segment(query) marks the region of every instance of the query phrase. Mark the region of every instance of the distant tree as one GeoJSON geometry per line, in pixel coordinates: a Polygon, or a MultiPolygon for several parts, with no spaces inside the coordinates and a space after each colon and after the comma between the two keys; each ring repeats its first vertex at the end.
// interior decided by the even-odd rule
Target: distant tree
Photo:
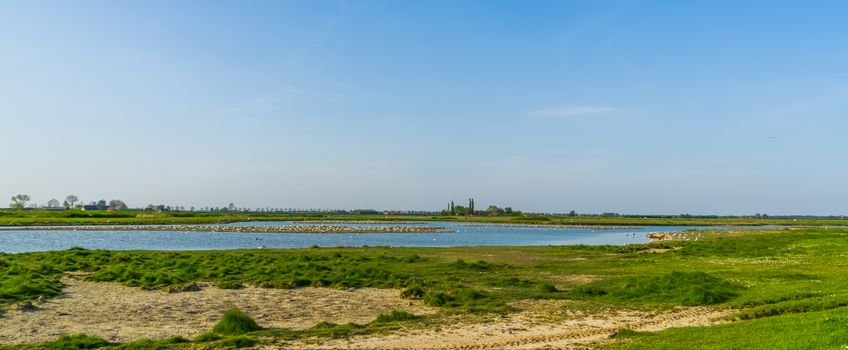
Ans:
{"type": "Polygon", "coordinates": [[[108,204],[106,200],[104,199],[100,199],[95,205],[97,210],[105,210],[108,208],[108,204]]]}
{"type": "Polygon", "coordinates": [[[571,210],[568,215],[569,216],[573,217],[578,215],[576,213],[574,210],[571,210]]]}
{"type": "Polygon", "coordinates": [[[451,201],[450,204],[450,215],[454,216],[455,214],[456,216],[456,211],[455,206],[453,201],[451,201]]]}
{"type": "Polygon", "coordinates": [[[490,216],[496,216],[501,215],[504,213],[503,209],[500,208],[494,205],[490,205],[486,210],[486,214],[490,216]]]}
{"type": "Polygon", "coordinates": [[[195,211],[195,207],[193,206],[191,206],[190,209],[191,212],[194,212],[195,211]]]}
{"type": "Polygon", "coordinates": [[[67,209],[70,208],[71,208],[71,206],[67,200],[63,202],[63,207],[67,209]]]}
{"type": "Polygon", "coordinates": [[[510,207],[505,207],[504,210],[504,214],[508,215],[512,215],[513,213],[513,209],[510,207]]]}
{"type": "Polygon", "coordinates": [[[75,203],[76,203],[79,201],[79,197],[78,196],[74,194],[70,194],[65,199],[69,206],[70,207],[74,207],[75,203]]]}
{"type": "Polygon", "coordinates": [[[126,204],[121,200],[114,199],[109,201],[108,206],[114,210],[118,211],[123,210],[127,210],[128,208],[126,204]]]}
{"type": "Polygon", "coordinates": [[[461,215],[465,215],[468,209],[461,205],[455,205],[454,209],[455,209],[456,214],[461,215]]]}
{"type": "Polygon", "coordinates": [[[228,204],[227,209],[230,211],[234,211],[236,208],[235,204],[231,202],[231,203],[228,204]]]}
{"type": "Polygon", "coordinates": [[[12,197],[11,200],[12,202],[10,206],[15,209],[22,209],[26,208],[26,203],[31,200],[31,196],[24,194],[19,194],[17,195],[12,197]]]}
{"type": "Polygon", "coordinates": [[[59,201],[56,199],[50,199],[47,203],[47,207],[54,208],[59,207],[59,201]]]}

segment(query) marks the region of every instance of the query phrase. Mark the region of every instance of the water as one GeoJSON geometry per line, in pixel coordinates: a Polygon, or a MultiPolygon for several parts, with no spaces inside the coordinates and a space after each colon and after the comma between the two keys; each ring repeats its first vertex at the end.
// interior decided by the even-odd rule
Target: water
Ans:
{"type": "MultiPolygon", "coordinates": [[[[0,231],[0,252],[10,253],[61,250],[76,246],[89,249],[128,250],[217,250],[255,248],[262,246],[269,248],[301,248],[314,246],[327,247],[353,246],[436,247],[471,246],[532,246],[585,244],[590,245],[619,245],[649,242],[645,235],[650,232],[671,232],[692,229],[728,229],[733,227],[643,226],[600,230],[580,228],[521,227],[445,222],[423,222],[403,224],[342,224],[352,226],[437,226],[457,231],[453,233],[392,233],[334,234],[196,232],[156,231],[75,231],[71,230],[53,231],[0,231]]],[[[241,226],[258,225],[292,225],[292,222],[249,222],[229,224],[241,226]]]]}

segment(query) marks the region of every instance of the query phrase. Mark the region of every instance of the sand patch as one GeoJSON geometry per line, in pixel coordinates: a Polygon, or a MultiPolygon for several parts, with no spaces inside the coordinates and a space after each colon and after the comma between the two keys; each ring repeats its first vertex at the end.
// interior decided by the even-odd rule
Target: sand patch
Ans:
{"type": "Polygon", "coordinates": [[[534,302],[519,304],[527,309],[516,314],[495,316],[484,320],[468,324],[453,322],[445,326],[426,329],[410,329],[387,335],[358,336],[348,339],[318,340],[295,342],[283,345],[288,349],[493,349],[585,349],[588,344],[606,340],[613,336],[617,330],[625,328],[642,331],[657,331],[673,327],[704,326],[722,322],[729,311],[698,307],[694,308],[679,308],[665,312],[657,313],[634,311],[610,311],[589,315],[575,313],[561,307],[569,303],[564,301],[542,301],[533,307],[534,302]]]}
{"type": "Polygon", "coordinates": [[[176,336],[191,338],[211,329],[227,308],[238,307],[253,317],[262,327],[298,329],[308,328],[321,321],[340,323],[367,323],[373,321],[379,314],[398,309],[418,314],[434,313],[435,309],[425,306],[420,302],[401,298],[398,290],[365,288],[353,290],[342,290],[321,288],[269,289],[250,287],[237,290],[226,290],[208,286],[197,292],[168,293],[127,287],[114,283],[90,282],[66,277],[62,297],[36,303],[37,310],[28,312],[10,309],[0,319],[0,343],[31,343],[52,340],[63,334],[84,333],[115,342],[124,342],[146,338],[155,339],[176,336]]]}

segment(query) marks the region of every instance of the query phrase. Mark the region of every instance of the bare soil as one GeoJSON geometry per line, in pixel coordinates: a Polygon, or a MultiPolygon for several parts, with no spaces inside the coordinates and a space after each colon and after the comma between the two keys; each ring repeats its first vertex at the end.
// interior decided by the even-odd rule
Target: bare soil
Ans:
{"type": "Polygon", "coordinates": [[[204,286],[201,291],[173,293],[126,287],[116,283],[89,282],[74,278],[64,278],[63,297],[34,303],[35,311],[21,311],[13,307],[0,317],[0,343],[34,343],[52,340],[63,334],[85,333],[116,342],[134,341],[143,338],[156,339],[177,336],[192,338],[211,329],[226,309],[237,307],[249,314],[263,327],[298,329],[308,328],[321,321],[340,323],[369,323],[379,315],[397,309],[419,314],[429,314],[436,311],[420,302],[401,298],[398,290],[364,288],[353,290],[342,290],[321,288],[269,289],[250,287],[235,290],[204,286]]]}
{"type": "Polygon", "coordinates": [[[674,327],[703,326],[720,323],[729,312],[707,308],[680,308],[663,312],[625,311],[603,311],[589,315],[568,311],[567,302],[557,301],[533,301],[516,306],[526,308],[516,314],[496,316],[485,320],[477,320],[472,323],[464,323],[460,320],[447,326],[432,328],[413,328],[387,335],[373,335],[353,337],[349,339],[309,340],[273,345],[290,349],[476,349],[586,349],[607,341],[620,329],[629,329],[641,331],[657,331],[674,327]]]}
{"type": "MultiPolygon", "coordinates": [[[[191,338],[211,329],[226,308],[237,307],[251,315],[262,327],[298,329],[308,328],[321,321],[340,323],[353,322],[363,324],[373,321],[379,314],[398,309],[421,315],[436,313],[436,309],[400,297],[398,290],[374,289],[341,290],[318,288],[306,288],[287,290],[248,287],[237,290],[225,290],[206,285],[200,291],[175,293],[130,288],[114,283],[89,282],[81,280],[81,276],[73,276],[62,280],[67,285],[61,298],[34,303],[35,310],[25,311],[10,308],[0,319],[0,343],[14,344],[42,342],[55,339],[61,334],[84,333],[97,336],[113,342],[126,342],[144,338],[155,339],[176,336],[191,338]]],[[[604,310],[587,313],[569,307],[570,301],[533,300],[514,303],[513,307],[521,311],[510,314],[481,316],[443,315],[431,324],[410,324],[407,328],[387,334],[378,334],[341,339],[310,339],[265,345],[268,349],[495,349],[582,349],[610,338],[620,329],[655,331],[673,327],[704,326],[721,322],[731,311],[700,307],[675,309],[659,312],[627,310],[604,310]]]]}

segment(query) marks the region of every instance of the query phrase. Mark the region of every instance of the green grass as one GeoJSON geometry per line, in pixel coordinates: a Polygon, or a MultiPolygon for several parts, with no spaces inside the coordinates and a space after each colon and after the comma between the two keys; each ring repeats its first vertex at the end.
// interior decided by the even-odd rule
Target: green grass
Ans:
{"type": "Polygon", "coordinates": [[[636,303],[665,303],[671,305],[683,305],[690,306],[718,304],[733,299],[745,287],[710,275],[703,272],[682,272],[674,271],[668,274],[652,276],[632,276],[620,279],[614,279],[590,284],[576,288],[571,294],[575,297],[591,298],[602,296],[611,301],[631,304],[636,303]]]}
{"type": "Polygon", "coordinates": [[[75,334],[73,335],[65,335],[61,336],[55,341],[45,343],[43,346],[45,349],[56,350],[90,349],[95,349],[111,345],[103,339],[83,334],[75,334]]]}
{"type": "Polygon", "coordinates": [[[651,349],[760,349],[778,350],[823,349],[845,349],[848,344],[848,308],[843,307],[831,310],[766,318],[700,328],[677,328],[655,333],[633,332],[624,332],[618,344],[613,344],[608,348],[618,350],[651,349]]]}
{"type": "Polygon", "coordinates": [[[601,216],[490,216],[483,215],[471,216],[407,215],[376,215],[333,213],[271,213],[249,212],[189,212],[101,211],[61,210],[57,211],[34,209],[22,210],[0,209],[0,225],[86,225],[109,224],[193,224],[226,223],[242,221],[358,220],[423,221],[485,222],[519,224],[562,224],[585,225],[670,225],[693,226],[725,225],[740,226],[772,225],[817,226],[841,226],[848,225],[848,219],[841,217],[817,218],[806,217],[800,218],[790,218],[716,217],[690,217],[684,216],[654,217],[632,216],[609,217],[601,216]]]}
{"type": "MultiPolygon", "coordinates": [[[[732,318],[743,320],[728,325],[650,333],[622,334],[614,346],[637,348],[675,348],[673,343],[705,348],[720,346],[711,338],[722,339],[724,348],[745,348],[754,343],[745,338],[765,338],[761,344],[776,344],[774,348],[792,348],[805,341],[822,348],[838,346],[843,333],[825,319],[848,317],[848,280],[844,272],[848,266],[848,229],[824,228],[796,228],[706,232],[701,240],[622,246],[400,248],[384,247],[172,252],[140,251],[105,251],[74,249],[66,251],[0,255],[0,304],[56,296],[62,287],[58,279],[63,272],[80,271],[89,273],[87,278],[97,281],[112,281],[141,288],[180,288],[201,282],[239,286],[251,285],[269,288],[295,288],[305,286],[340,288],[374,287],[402,289],[404,297],[420,299],[448,314],[511,312],[510,302],[528,299],[575,299],[569,309],[625,308],[663,309],[679,305],[710,305],[717,308],[734,308],[732,318]],[[787,328],[796,321],[809,326],[808,335],[787,328]],[[573,276],[590,276],[591,283],[581,282],[573,276]]],[[[320,324],[305,330],[259,330],[245,335],[258,343],[264,338],[295,339],[306,337],[340,337],[395,330],[404,322],[430,322],[427,317],[413,321],[388,313],[381,321],[363,325],[320,324]]],[[[233,336],[214,335],[202,342],[220,344],[233,336]]]]}
{"type": "Polygon", "coordinates": [[[256,331],[261,329],[257,323],[247,314],[236,308],[228,309],[223,315],[223,318],[216,324],[212,330],[212,332],[227,335],[239,335],[256,331]]]}
{"type": "Polygon", "coordinates": [[[183,345],[189,345],[190,341],[181,337],[173,337],[157,340],[143,339],[132,342],[119,345],[114,348],[117,350],[163,350],[177,348],[181,347],[183,345]]]}
{"type": "Polygon", "coordinates": [[[383,323],[400,322],[418,320],[422,317],[400,310],[393,310],[386,314],[379,315],[375,321],[377,323],[383,323]]]}

